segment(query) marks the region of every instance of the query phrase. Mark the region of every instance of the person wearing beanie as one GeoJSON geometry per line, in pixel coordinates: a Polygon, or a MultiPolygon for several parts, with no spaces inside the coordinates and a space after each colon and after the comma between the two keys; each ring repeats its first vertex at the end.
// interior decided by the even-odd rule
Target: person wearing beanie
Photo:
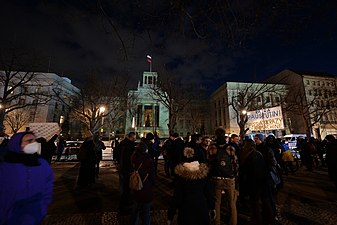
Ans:
{"type": "Polygon", "coordinates": [[[34,134],[30,132],[21,132],[13,135],[8,144],[8,153],[5,155],[4,162],[0,163],[0,178],[1,182],[0,189],[0,224],[31,225],[36,225],[40,224],[47,213],[47,209],[52,200],[53,178],[53,172],[50,166],[46,160],[39,156],[41,149],[41,144],[36,142],[36,138],[34,134]]]}
{"type": "Polygon", "coordinates": [[[176,166],[175,170],[176,178],[173,197],[172,198],[168,210],[168,219],[167,224],[170,225],[175,215],[176,211],[178,211],[177,221],[179,225],[185,225],[189,224],[198,225],[209,225],[211,220],[210,215],[215,216],[214,201],[214,195],[212,191],[210,179],[208,175],[209,169],[205,163],[199,163],[194,149],[189,147],[185,147],[182,162],[176,166]]]}
{"type": "Polygon", "coordinates": [[[255,135],[254,139],[256,142],[255,136],[257,138],[262,142],[264,142],[264,134],[260,133],[256,134],[255,135]]]}
{"type": "Polygon", "coordinates": [[[145,142],[140,142],[136,147],[135,151],[131,157],[132,166],[133,170],[137,170],[143,182],[143,188],[140,190],[133,190],[132,196],[136,204],[133,205],[131,220],[131,225],[139,225],[139,217],[143,218],[142,219],[142,224],[147,225],[151,225],[151,216],[150,211],[152,203],[154,196],[155,172],[153,159],[147,152],[147,146],[145,142]],[[143,214],[140,216],[140,212],[143,214]]]}

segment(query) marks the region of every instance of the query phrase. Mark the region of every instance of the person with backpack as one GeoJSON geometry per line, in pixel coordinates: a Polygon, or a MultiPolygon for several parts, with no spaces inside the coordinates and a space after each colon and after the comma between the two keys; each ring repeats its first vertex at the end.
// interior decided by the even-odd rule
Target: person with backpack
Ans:
{"type": "Polygon", "coordinates": [[[230,215],[230,225],[237,225],[237,212],[236,203],[238,194],[235,183],[236,183],[235,179],[237,175],[237,159],[235,155],[235,149],[232,145],[227,145],[223,147],[217,147],[217,151],[212,153],[216,155],[211,155],[209,163],[211,167],[210,174],[212,178],[212,182],[214,187],[215,199],[215,205],[216,215],[215,224],[220,225],[220,213],[222,198],[223,191],[225,191],[225,199],[228,204],[230,215]]]}
{"type": "MultiPolygon", "coordinates": [[[[151,156],[147,152],[147,146],[144,142],[140,142],[137,146],[135,151],[131,157],[131,162],[133,170],[133,173],[139,177],[134,179],[140,179],[136,181],[129,180],[131,190],[132,188],[132,195],[135,202],[132,210],[131,225],[138,225],[140,214],[142,211],[142,217],[143,225],[150,225],[151,221],[150,208],[151,210],[152,203],[154,196],[155,172],[155,168],[153,160],[151,156]],[[133,188],[131,184],[141,182],[141,186],[137,185],[138,186],[133,188]]],[[[131,174],[130,179],[135,176],[131,174]]]]}

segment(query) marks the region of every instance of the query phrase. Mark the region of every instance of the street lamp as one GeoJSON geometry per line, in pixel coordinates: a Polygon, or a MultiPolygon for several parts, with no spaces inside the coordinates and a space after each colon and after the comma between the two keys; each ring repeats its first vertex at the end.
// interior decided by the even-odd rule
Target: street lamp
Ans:
{"type": "Polygon", "coordinates": [[[106,109],[104,106],[101,106],[99,109],[99,111],[102,115],[106,109]]]}
{"type": "Polygon", "coordinates": [[[63,125],[65,121],[65,117],[62,115],[61,114],[59,122],[60,126],[60,135],[62,136],[63,129],[63,125]]]}
{"type": "Polygon", "coordinates": [[[106,109],[104,106],[101,106],[99,109],[100,116],[102,116],[102,120],[101,125],[102,126],[101,129],[101,133],[103,133],[104,129],[103,131],[104,117],[103,115],[106,109]]]}

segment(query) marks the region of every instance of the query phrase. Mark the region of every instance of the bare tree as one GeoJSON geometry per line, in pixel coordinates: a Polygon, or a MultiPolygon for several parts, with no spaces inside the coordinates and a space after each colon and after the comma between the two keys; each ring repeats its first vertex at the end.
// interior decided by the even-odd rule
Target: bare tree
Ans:
{"type": "Polygon", "coordinates": [[[114,132],[113,131],[118,129],[119,130],[124,127],[124,123],[126,119],[131,119],[136,116],[138,101],[138,96],[134,93],[129,93],[127,97],[125,96],[116,98],[116,101],[110,102],[110,106],[111,112],[107,117],[107,125],[109,128],[110,132],[114,132]],[[128,111],[131,118],[126,118],[127,112],[128,111]]]}
{"type": "Polygon", "coordinates": [[[238,83],[236,87],[232,88],[234,89],[227,91],[232,93],[229,102],[229,106],[231,106],[235,113],[234,115],[240,130],[240,135],[242,141],[243,138],[249,129],[246,125],[248,121],[248,117],[246,116],[246,112],[264,108],[269,105],[281,104],[284,100],[286,90],[284,85],[273,84],[261,83],[238,83]],[[271,99],[271,95],[278,96],[279,102],[275,102],[271,99]]]}
{"type": "Polygon", "coordinates": [[[32,52],[26,53],[27,52],[20,53],[14,49],[11,48],[10,55],[2,55],[0,50],[0,131],[3,131],[4,120],[7,115],[17,110],[26,109],[32,106],[36,106],[48,103],[51,99],[51,96],[48,90],[51,85],[52,84],[44,80],[44,74],[33,72],[38,66],[40,62],[39,58],[34,58],[32,52]]]}
{"type": "Polygon", "coordinates": [[[11,129],[11,133],[15,134],[18,131],[25,125],[29,122],[30,116],[29,111],[25,109],[18,109],[16,110],[6,114],[5,119],[5,124],[7,124],[11,129]]]}
{"type": "MultiPolygon", "coordinates": [[[[197,85],[194,85],[194,88],[190,90],[193,94],[191,96],[191,100],[186,106],[183,111],[179,113],[179,117],[183,118],[189,121],[190,127],[186,127],[188,130],[188,132],[205,134],[206,133],[206,128],[208,128],[207,124],[206,124],[209,118],[209,114],[210,110],[209,111],[210,104],[208,98],[206,95],[202,86],[198,87],[197,85]]],[[[207,129],[208,133],[210,131],[207,129]]]]}
{"type": "Polygon", "coordinates": [[[129,119],[130,124],[132,124],[133,117],[134,118],[136,118],[137,110],[138,110],[137,107],[139,103],[139,94],[137,94],[134,92],[129,92],[128,94],[127,103],[127,107],[128,115],[129,113],[130,117],[125,119],[129,119]]]}
{"type": "Polygon", "coordinates": [[[314,90],[313,96],[308,97],[302,87],[297,89],[293,89],[291,93],[287,98],[286,106],[286,110],[288,111],[291,116],[296,116],[292,118],[298,118],[303,121],[306,131],[306,135],[308,139],[311,137],[312,129],[317,123],[321,123],[323,118],[327,118],[328,114],[334,110],[330,105],[329,101],[321,101],[317,92],[322,90],[314,90]]]}
{"type": "Polygon", "coordinates": [[[97,80],[97,71],[92,70],[86,78],[84,85],[72,98],[73,100],[69,103],[64,101],[64,100],[60,95],[58,99],[64,104],[71,106],[71,112],[73,117],[81,122],[89,133],[92,134],[99,131],[104,125],[104,119],[107,119],[109,123],[111,119],[114,121],[122,115],[125,109],[123,105],[127,95],[127,82],[123,81],[116,76],[115,76],[110,80],[97,80]]]}
{"type": "MultiPolygon", "coordinates": [[[[125,4],[122,10],[126,8],[132,9],[133,19],[130,23],[137,21],[137,26],[141,26],[146,32],[150,40],[152,40],[151,31],[158,29],[165,25],[167,31],[172,32],[178,32],[185,36],[194,37],[212,42],[215,36],[220,37],[223,44],[232,48],[244,47],[247,41],[253,38],[258,34],[267,30],[271,31],[267,35],[278,33],[279,38],[288,42],[299,35],[304,28],[303,24],[309,24],[315,17],[320,16],[319,12],[328,10],[332,6],[331,2],[322,3],[318,5],[318,12],[312,10],[312,5],[303,0],[295,1],[245,1],[244,3],[232,0],[192,1],[173,0],[168,2],[146,1],[139,1],[135,4],[131,2],[125,4]],[[284,32],[285,28],[288,32],[284,32]]],[[[113,33],[121,43],[125,58],[127,54],[125,45],[118,28],[118,23],[117,19],[113,17],[112,10],[118,10],[117,3],[112,1],[96,0],[96,11],[101,18],[103,26],[107,33],[113,33]]],[[[138,35],[135,30],[133,35],[138,35]]]]}
{"type": "Polygon", "coordinates": [[[178,114],[184,110],[184,109],[192,99],[191,91],[192,89],[185,86],[180,83],[174,76],[164,72],[158,77],[158,82],[151,86],[152,91],[150,95],[151,95],[152,99],[163,104],[168,110],[169,114],[169,120],[167,125],[170,132],[174,131],[177,123],[177,118],[178,114]]]}

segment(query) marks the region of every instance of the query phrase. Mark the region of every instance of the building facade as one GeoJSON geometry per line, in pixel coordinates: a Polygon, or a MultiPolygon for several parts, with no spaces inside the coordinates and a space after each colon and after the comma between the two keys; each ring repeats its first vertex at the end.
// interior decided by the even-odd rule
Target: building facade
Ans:
{"type": "MultiPolygon", "coordinates": [[[[244,120],[247,111],[259,110],[277,106],[282,106],[283,101],[287,93],[286,85],[279,84],[257,83],[229,82],[226,82],[211,94],[211,123],[213,128],[223,128],[227,134],[235,133],[240,134],[239,122],[244,120]]],[[[267,132],[274,132],[277,136],[287,132],[286,120],[284,130],[272,130],[267,132]]],[[[262,131],[264,130],[248,130],[248,132],[262,131]]],[[[285,112],[283,112],[283,118],[287,118],[285,112]]],[[[248,129],[250,127],[244,127],[244,129],[248,129]]]]}
{"type": "MultiPolygon", "coordinates": [[[[7,117],[4,122],[8,134],[12,133],[12,129],[9,125],[10,121],[20,120],[25,122],[20,127],[18,131],[23,131],[27,129],[31,123],[59,123],[61,127],[66,121],[69,122],[69,117],[70,107],[68,106],[71,101],[71,97],[75,91],[78,91],[78,88],[71,84],[71,80],[65,77],[61,77],[54,73],[24,72],[8,72],[1,71],[1,76],[11,73],[14,75],[11,79],[11,84],[16,84],[21,82],[20,87],[15,89],[10,95],[16,96],[16,95],[21,97],[13,99],[8,98],[6,103],[7,117]],[[59,102],[59,97],[55,96],[60,96],[63,100],[59,102]],[[32,77],[27,80],[26,77],[32,77]],[[18,113],[20,113],[20,118],[18,117],[18,113]]],[[[4,93],[4,86],[0,86],[1,93],[4,93]]],[[[1,99],[5,102],[4,98],[1,99]]]]}
{"type": "Polygon", "coordinates": [[[138,83],[137,90],[130,90],[128,94],[128,99],[129,103],[128,110],[126,118],[126,131],[135,131],[138,135],[138,137],[145,137],[148,132],[157,133],[161,137],[169,137],[169,132],[168,128],[169,114],[168,109],[159,101],[152,97],[154,94],[153,87],[157,85],[158,76],[157,72],[144,72],[143,74],[142,81],[138,83]]]}
{"type": "Polygon", "coordinates": [[[268,79],[268,82],[288,84],[289,90],[289,96],[287,100],[287,109],[289,116],[290,133],[310,133],[317,138],[323,138],[329,134],[337,134],[337,77],[327,73],[309,72],[290,70],[284,70],[268,79]]]}

